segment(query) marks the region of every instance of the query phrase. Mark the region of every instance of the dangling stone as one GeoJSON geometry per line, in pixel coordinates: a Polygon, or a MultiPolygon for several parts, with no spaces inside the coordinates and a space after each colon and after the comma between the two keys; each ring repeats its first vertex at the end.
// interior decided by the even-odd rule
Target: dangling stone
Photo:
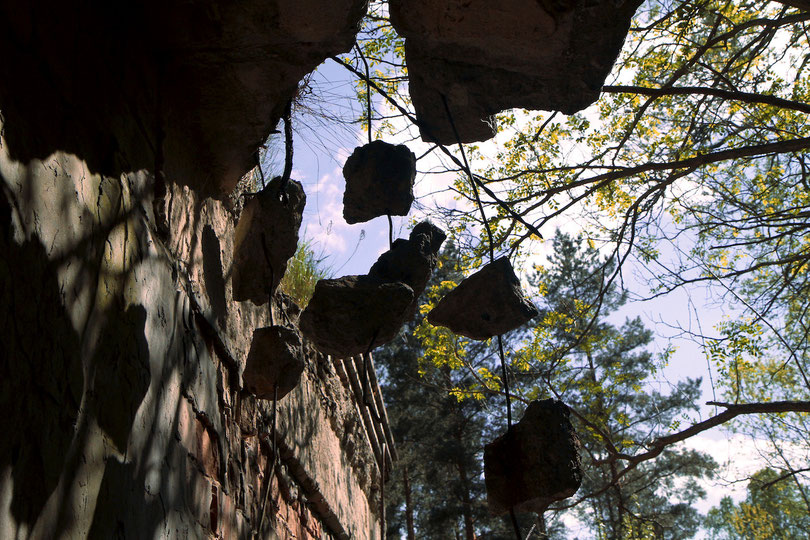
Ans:
{"type": "Polygon", "coordinates": [[[288,181],[283,198],[279,190],[282,178],[277,177],[245,204],[234,234],[234,249],[232,278],[233,298],[237,301],[251,301],[258,306],[267,303],[280,282],[286,270],[287,261],[295,254],[306,197],[300,183],[293,180],[288,181]]]}
{"type": "Polygon", "coordinates": [[[524,295],[517,277],[508,258],[504,257],[496,260],[465,279],[454,289],[444,297],[428,315],[428,321],[435,326],[445,326],[457,334],[478,340],[485,340],[512,330],[524,324],[537,315],[539,311],[524,295]]]}
{"type": "Polygon", "coordinates": [[[389,342],[398,334],[414,297],[412,288],[401,282],[388,283],[365,275],[322,280],[317,283],[312,297],[299,320],[299,326],[305,337],[311,341],[320,352],[340,358],[350,357],[389,342]]]}
{"type": "Polygon", "coordinates": [[[244,387],[259,398],[273,400],[275,395],[279,400],[297,386],[304,368],[304,362],[301,336],[295,329],[281,326],[273,326],[255,329],[243,376],[244,387]],[[277,392],[273,393],[277,384],[277,392]]]}
{"type": "Polygon", "coordinates": [[[512,508],[521,511],[544,512],[550,503],[572,496],[578,489],[582,481],[581,464],[579,453],[580,443],[570,421],[568,407],[560,401],[549,399],[530,403],[519,423],[512,425],[507,432],[484,448],[484,470],[488,504],[492,515],[500,515],[512,508]]]}
{"type": "Polygon", "coordinates": [[[371,268],[368,276],[387,282],[403,282],[413,289],[414,297],[407,316],[411,317],[416,312],[418,298],[424,290],[432,272],[436,266],[438,252],[446,237],[445,233],[428,221],[424,221],[416,225],[411,232],[408,240],[402,239],[395,240],[390,250],[382,254],[371,268]]]}
{"type": "Polygon", "coordinates": [[[376,217],[387,215],[407,215],[414,199],[413,188],[416,172],[416,157],[405,145],[394,145],[377,140],[356,149],[345,163],[343,170],[346,186],[343,202],[344,206],[343,214],[346,222],[351,224],[368,221],[376,217]]]}

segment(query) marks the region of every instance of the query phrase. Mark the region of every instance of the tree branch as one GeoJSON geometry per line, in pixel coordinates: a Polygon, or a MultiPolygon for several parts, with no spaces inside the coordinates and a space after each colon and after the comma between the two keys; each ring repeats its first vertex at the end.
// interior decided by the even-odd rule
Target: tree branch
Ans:
{"type": "Polygon", "coordinates": [[[625,93],[646,95],[657,97],[676,95],[705,95],[749,103],[771,105],[785,109],[789,109],[810,114],[810,104],[785,99],[774,96],[744,92],[725,90],[708,87],[698,87],[692,86],[661,88],[651,88],[638,86],[620,85],[607,85],[602,88],[602,92],[613,93],[625,93]]]}

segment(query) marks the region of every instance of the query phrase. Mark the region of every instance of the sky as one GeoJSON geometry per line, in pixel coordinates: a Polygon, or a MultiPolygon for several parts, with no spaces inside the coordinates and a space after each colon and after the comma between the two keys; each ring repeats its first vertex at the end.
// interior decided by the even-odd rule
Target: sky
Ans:
{"type": "MultiPolygon", "coordinates": [[[[311,240],[314,250],[335,276],[366,273],[379,255],[388,249],[388,223],[385,217],[354,225],[347,224],[342,217],[342,198],[345,185],[341,168],[354,148],[367,142],[367,136],[358,125],[345,122],[360,115],[359,106],[354,100],[352,75],[334,62],[327,60],[310,79],[311,92],[294,115],[295,144],[293,178],[303,183],[307,198],[301,237],[311,240]]],[[[632,302],[611,317],[611,322],[619,324],[627,317],[640,316],[657,334],[652,350],[659,352],[671,344],[677,348],[673,359],[652,384],[664,392],[673,383],[686,377],[703,376],[703,402],[715,399],[711,386],[712,368],[701,351],[700,344],[684,336],[682,329],[708,334],[723,317],[734,315],[706,289],[697,287],[678,291],[665,297],[642,302],[632,302]]],[[[704,513],[727,494],[740,501],[745,495],[747,482],[739,481],[763,466],[759,444],[740,434],[730,434],[720,427],[688,439],[685,446],[709,453],[720,465],[716,480],[704,483],[708,496],[696,506],[704,513]]],[[[426,207],[438,204],[449,206],[459,204],[442,188],[453,181],[452,174],[422,174],[434,166],[427,158],[419,162],[415,193],[418,203],[426,207]]],[[[393,216],[394,238],[407,237],[411,224],[425,215],[417,206],[408,217],[393,216]]],[[[282,167],[283,153],[271,151],[265,163],[265,175],[278,174],[282,167]]],[[[643,272],[631,266],[624,275],[629,286],[642,288],[644,281],[643,272]]],[[[551,247],[551,242],[537,244],[536,262],[543,262],[551,247]]],[[[409,146],[418,156],[429,147],[420,141],[409,141],[409,146]]],[[[560,221],[553,224],[575,233],[578,225],[569,221],[560,221]]],[[[714,408],[702,405],[699,420],[715,414],[714,408]]],[[[552,227],[543,232],[550,238],[552,227]]]]}

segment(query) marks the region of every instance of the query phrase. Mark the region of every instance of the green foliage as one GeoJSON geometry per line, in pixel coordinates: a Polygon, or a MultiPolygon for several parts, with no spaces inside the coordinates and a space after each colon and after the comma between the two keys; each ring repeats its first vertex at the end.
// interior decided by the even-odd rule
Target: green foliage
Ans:
{"type": "Polygon", "coordinates": [[[584,447],[582,454],[584,476],[577,513],[599,538],[688,538],[696,532],[699,522],[697,512],[690,505],[704,494],[697,480],[710,476],[714,463],[708,455],[677,448],[667,448],[653,460],[626,469],[610,456],[617,452],[627,455],[642,454],[651,440],[678,430],[679,422],[695,409],[700,395],[700,379],[687,379],[678,383],[666,394],[653,390],[652,378],[667,360],[667,353],[656,357],[646,349],[653,337],[638,318],[626,320],[620,327],[609,323],[604,318],[624,304],[627,299],[609,279],[612,265],[584,240],[557,232],[553,240],[554,250],[547,267],[537,269],[531,282],[540,294],[541,313],[526,344],[515,355],[529,359],[518,376],[524,393],[532,397],[557,396],[577,411],[574,422],[584,447]]]}
{"type": "MultiPolygon", "coordinates": [[[[583,444],[584,479],[575,512],[599,538],[643,538],[654,533],[656,538],[687,538],[697,530],[700,517],[690,505],[704,493],[696,480],[710,475],[714,462],[706,455],[682,449],[666,449],[655,460],[625,469],[611,457],[611,451],[630,454],[643,452],[651,439],[672,432],[687,412],[693,410],[700,395],[699,380],[688,379],[676,385],[668,395],[650,389],[650,379],[668,358],[646,351],[653,335],[635,318],[615,327],[604,319],[627,300],[608,279],[612,266],[581,238],[572,238],[558,232],[553,241],[554,250],[547,267],[538,267],[531,280],[541,312],[530,329],[507,335],[509,369],[515,378],[516,414],[519,418],[522,401],[552,396],[562,399],[576,411],[573,420],[583,444]]],[[[498,361],[491,344],[463,340],[419,320],[413,338],[418,355],[418,369],[422,381],[451,394],[453,407],[490,408],[490,423],[502,426],[504,421],[498,361]]],[[[456,264],[453,275],[437,277],[425,298],[420,313],[426,314],[444,289],[461,279],[456,264]]]]}
{"type": "MultiPolygon", "coordinates": [[[[453,368],[452,363],[440,361],[438,346],[431,345],[432,352],[429,356],[416,335],[416,328],[423,328],[425,313],[421,312],[407,326],[401,338],[375,353],[375,362],[381,370],[381,382],[392,431],[396,440],[399,457],[386,490],[388,526],[388,538],[401,538],[407,534],[408,513],[413,519],[415,537],[440,539],[475,535],[481,538],[512,538],[511,526],[502,519],[490,516],[487,508],[482,467],[482,446],[491,435],[489,424],[492,403],[490,395],[478,395],[479,399],[460,399],[449,390],[468,387],[473,377],[461,364],[453,368]]],[[[454,244],[450,240],[440,256],[440,265],[422,299],[423,304],[435,301],[433,294],[443,287],[442,283],[460,281],[458,253],[454,244]]],[[[467,353],[473,358],[480,356],[480,348],[471,343],[467,353]]],[[[531,515],[519,517],[528,532],[531,515]]],[[[436,339],[446,347],[445,336],[441,335],[436,339]]]]}
{"type": "Polygon", "coordinates": [[[790,477],[783,477],[769,467],[753,475],[749,483],[745,500],[736,505],[730,497],[724,497],[718,506],[711,509],[706,517],[706,527],[714,540],[790,540],[810,537],[810,511],[801,491],[807,488],[790,477]]]}
{"type": "MultiPolygon", "coordinates": [[[[542,230],[564,218],[583,228],[580,240],[557,235],[550,265],[536,270],[532,283],[543,310],[530,329],[508,335],[509,367],[523,400],[554,395],[574,405],[590,465],[578,512],[599,538],[686,537],[697,528],[698,514],[689,506],[701,493],[694,480],[709,474],[711,459],[668,447],[649,461],[629,465],[626,457],[643,455],[654,441],[691,422],[699,396],[699,380],[683,380],[666,393],[652,392],[654,376],[672,356],[672,347],[655,356],[646,349],[652,337],[637,318],[615,326],[605,320],[627,300],[616,288],[624,262],[635,259],[648,271],[650,294],[663,295],[677,288],[706,284],[732,308],[733,316],[718,325],[714,336],[699,336],[717,374],[716,389],[730,402],[810,399],[810,123],[806,122],[810,100],[809,12],[775,2],[744,0],[737,2],[647,0],[637,12],[623,50],[597,104],[575,115],[513,110],[497,114],[495,149],[464,145],[474,171],[489,191],[481,198],[496,250],[518,258],[533,251],[539,239],[514,217],[513,211],[542,230]]],[[[416,326],[417,371],[423,379],[450,392],[459,405],[487,405],[502,387],[491,344],[477,344],[422,323],[416,326]]],[[[407,73],[401,39],[392,31],[383,4],[373,1],[361,45],[372,66],[374,81],[407,111],[411,106],[401,87],[407,73]]],[[[768,455],[774,467],[799,469],[782,447],[810,445],[806,414],[743,416],[733,426],[772,443],[768,455]]],[[[463,210],[444,212],[461,248],[457,270],[479,267],[488,248],[481,215],[469,211],[475,198],[468,180],[452,163],[447,168],[457,174],[452,187],[463,210]]],[[[446,277],[430,288],[424,310],[461,276],[446,277]]]]}
{"type": "Polygon", "coordinates": [[[331,277],[331,268],[324,265],[325,257],[316,255],[313,249],[313,244],[311,240],[304,240],[299,242],[295,255],[288,261],[286,271],[279,285],[280,290],[291,297],[301,308],[305,308],[312,296],[316,284],[319,280],[331,277]]]}

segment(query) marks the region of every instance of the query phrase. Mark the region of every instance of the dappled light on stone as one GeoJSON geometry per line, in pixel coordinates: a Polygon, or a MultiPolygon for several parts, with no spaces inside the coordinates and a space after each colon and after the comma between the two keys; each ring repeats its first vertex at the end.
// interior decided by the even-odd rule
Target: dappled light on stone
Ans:
{"type": "Polygon", "coordinates": [[[346,276],[336,279],[320,280],[316,285],[314,293],[299,321],[301,331],[316,347],[320,352],[341,358],[360,354],[392,340],[400,330],[414,297],[412,288],[401,282],[388,283],[365,275],[357,276],[346,276]]]}
{"type": "Polygon", "coordinates": [[[484,470],[489,508],[493,514],[498,515],[511,510],[543,512],[550,503],[572,496],[580,486],[582,477],[579,453],[580,443],[569,418],[569,408],[559,400],[548,399],[530,403],[521,421],[510,427],[507,432],[484,448],[484,470]]]}
{"type": "Polygon", "coordinates": [[[428,321],[435,326],[443,326],[460,335],[479,340],[485,340],[515,329],[529,321],[539,313],[537,309],[524,295],[517,277],[508,258],[504,257],[492,262],[464,280],[441,300],[438,304],[428,315],[428,321]]]}
{"type": "Polygon", "coordinates": [[[298,235],[306,199],[302,186],[298,181],[290,180],[286,186],[284,199],[280,194],[281,178],[276,176],[265,188],[250,199],[245,205],[234,234],[234,249],[232,279],[234,299],[238,301],[250,300],[257,305],[267,303],[279,284],[286,270],[287,262],[295,253],[298,241],[298,235]]]}
{"type": "Polygon", "coordinates": [[[297,385],[304,367],[304,363],[301,336],[295,329],[282,326],[272,326],[255,330],[243,375],[244,386],[257,397],[263,399],[280,399],[290,392],[297,385]]]}
{"type": "Polygon", "coordinates": [[[416,162],[414,154],[404,145],[394,145],[378,140],[356,149],[344,164],[343,172],[346,182],[346,188],[343,201],[344,207],[343,213],[345,221],[350,224],[368,221],[374,218],[386,215],[407,216],[414,198],[413,188],[416,172],[416,162]]]}

